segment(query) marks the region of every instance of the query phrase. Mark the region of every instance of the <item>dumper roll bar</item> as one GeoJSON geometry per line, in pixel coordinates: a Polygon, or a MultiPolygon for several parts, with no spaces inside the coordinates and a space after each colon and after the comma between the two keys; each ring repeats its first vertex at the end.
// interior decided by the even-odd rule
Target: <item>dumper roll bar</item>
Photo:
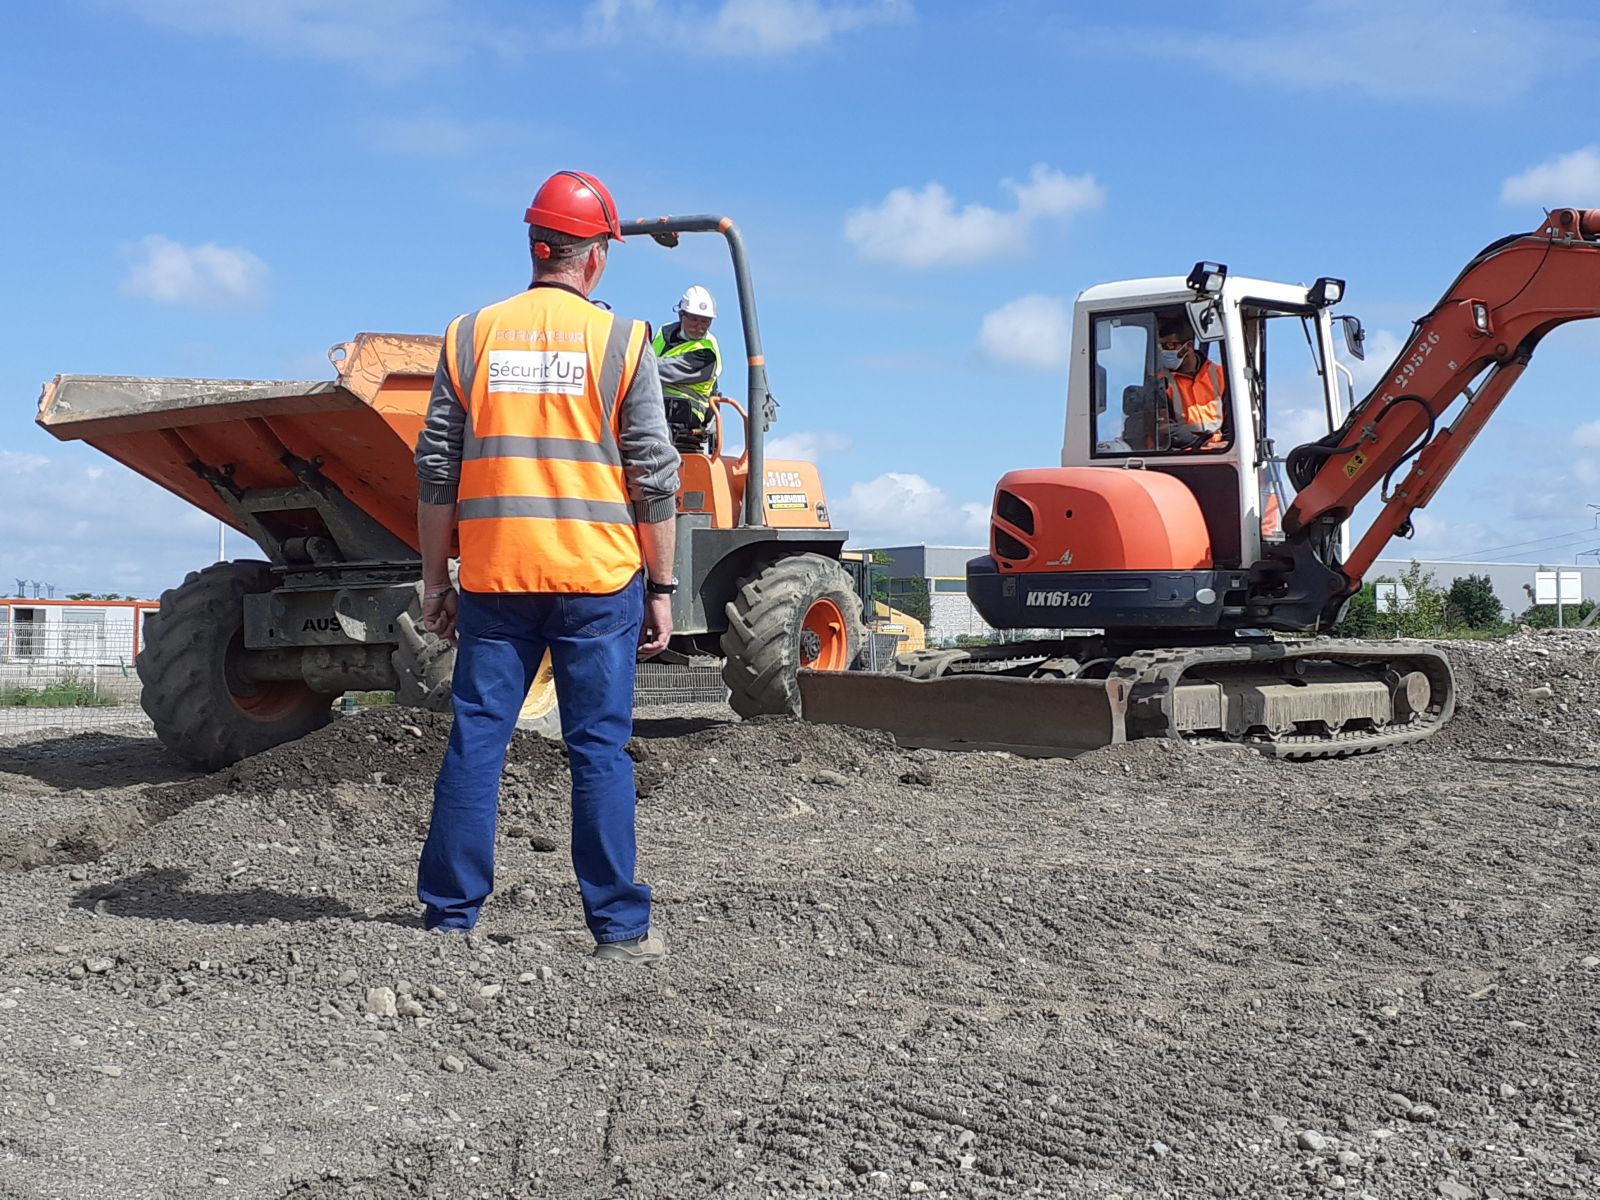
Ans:
{"type": "Polygon", "coordinates": [[[720,233],[727,241],[731,255],[748,363],[748,397],[744,432],[748,469],[744,493],[742,526],[763,528],[766,524],[764,497],[764,432],[776,416],[776,404],[769,391],[755,303],[754,291],[743,241],[737,226],[728,216],[694,215],[682,217],[665,217],[624,222],[620,226],[623,236],[648,236],[667,248],[677,247],[680,233],[720,233]]]}

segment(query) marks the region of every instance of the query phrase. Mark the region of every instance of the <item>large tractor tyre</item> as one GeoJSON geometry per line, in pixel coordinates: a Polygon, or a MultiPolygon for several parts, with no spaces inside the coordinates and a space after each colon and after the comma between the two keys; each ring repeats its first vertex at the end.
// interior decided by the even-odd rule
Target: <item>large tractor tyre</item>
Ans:
{"type": "Polygon", "coordinates": [[[845,671],[856,658],[865,635],[861,619],[861,604],[844,569],[833,559],[808,553],[778,560],[742,583],[734,600],[726,605],[728,626],[720,641],[726,660],[722,673],[733,709],[744,718],[765,714],[800,714],[801,700],[796,673],[800,667],[845,671]]]}
{"type": "Polygon", "coordinates": [[[244,596],[270,591],[273,583],[268,563],[256,561],[223,562],[188,575],[183,584],[162,594],[159,610],[145,619],[142,648],[135,665],[142,684],[141,703],[161,741],[182,759],[203,769],[214,770],[309,733],[330,721],[333,694],[315,692],[302,681],[252,682],[241,677],[237,666],[243,655],[244,596]]]}

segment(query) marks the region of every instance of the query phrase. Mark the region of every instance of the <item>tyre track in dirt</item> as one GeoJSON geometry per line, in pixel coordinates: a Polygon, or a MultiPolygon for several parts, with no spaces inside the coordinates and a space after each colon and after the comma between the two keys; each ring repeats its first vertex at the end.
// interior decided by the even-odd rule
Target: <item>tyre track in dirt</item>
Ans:
{"type": "Polygon", "coordinates": [[[12,855],[0,925],[0,1192],[22,1196],[571,1197],[897,1195],[923,1184],[929,1196],[1582,1196],[1597,1190],[1594,1099],[1600,1092],[1600,926],[1591,901],[1600,878],[1600,788],[1570,763],[1600,759],[1600,641],[1569,634],[1455,648],[1468,699],[1455,725],[1424,746],[1344,763],[1292,764],[1149,744],[1108,749],[1069,763],[903,751],[881,736],[767,720],[735,724],[708,712],[640,726],[641,854],[674,955],[659,971],[622,972],[589,962],[566,854],[565,763],[559,747],[518,738],[504,782],[497,892],[473,938],[441,938],[416,928],[412,873],[447,723],[422,714],[370,713],[203,779],[184,777],[145,739],[0,749],[0,850],[48,827],[132,806],[163,817],[110,834],[80,861],[12,855]]]}

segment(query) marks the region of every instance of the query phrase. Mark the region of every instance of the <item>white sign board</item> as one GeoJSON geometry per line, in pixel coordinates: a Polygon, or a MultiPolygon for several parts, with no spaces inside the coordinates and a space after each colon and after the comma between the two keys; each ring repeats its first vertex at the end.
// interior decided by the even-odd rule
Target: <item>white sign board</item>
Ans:
{"type": "Polygon", "coordinates": [[[1582,600],[1581,575],[1578,571],[1537,571],[1535,581],[1535,605],[1579,605],[1582,600]]]}
{"type": "Polygon", "coordinates": [[[1377,610],[1381,613],[1396,613],[1414,610],[1414,600],[1404,584],[1396,582],[1378,582],[1374,585],[1377,610]]]}

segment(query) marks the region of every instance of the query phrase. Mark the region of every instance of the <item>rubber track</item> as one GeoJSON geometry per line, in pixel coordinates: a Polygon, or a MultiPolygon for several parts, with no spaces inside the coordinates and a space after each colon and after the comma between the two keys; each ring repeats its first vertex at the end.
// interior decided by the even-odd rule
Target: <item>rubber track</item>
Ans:
{"type": "Polygon", "coordinates": [[[1216,736],[1192,735],[1173,728],[1168,700],[1185,675],[1210,666],[1285,667],[1297,660],[1344,662],[1356,667],[1382,663],[1401,670],[1422,670],[1428,675],[1433,694],[1428,710],[1404,725],[1322,734],[1248,736],[1235,743],[1277,757],[1300,761],[1349,757],[1420,741],[1435,734],[1454,712],[1455,684],[1448,660],[1440,651],[1421,647],[1402,649],[1391,643],[1331,641],[1279,642],[1239,646],[1139,651],[1118,660],[1113,673],[1131,684],[1128,717],[1128,737],[1174,737],[1195,745],[1222,744],[1216,736]]]}

